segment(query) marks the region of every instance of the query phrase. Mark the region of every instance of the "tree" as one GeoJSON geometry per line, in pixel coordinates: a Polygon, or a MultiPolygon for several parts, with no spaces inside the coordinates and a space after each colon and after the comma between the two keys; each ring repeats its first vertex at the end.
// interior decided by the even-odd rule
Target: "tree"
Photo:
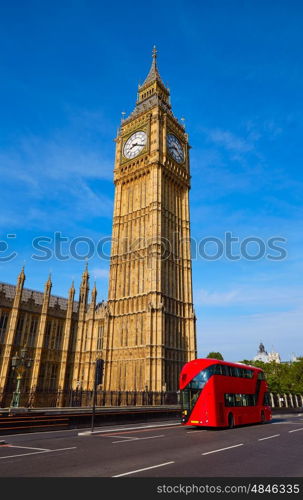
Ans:
{"type": "Polygon", "coordinates": [[[224,360],[224,359],[221,353],[219,352],[210,352],[207,356],[207,358],[210,358],[220,360],[224,360]]]}
{"type": "Polygon", "coordinates": [[[274,361],[267,363],[260,361],[253,361],[243,360],[242,363],[248,364],[260,368],[265,372],[266,378],[270,392],[283,394],[284,393],[303,393],[303,358],[301,357],[296,362],[290,363],[277,363],[274,361]]]}
{"type": "Polygon", "coordinates": [[[292,387],[292,392],[299,393],[303,393],[303,357],[299,357],[295,362],[291,363],[290,368],[289,374],[290,376],[292,387]]]}

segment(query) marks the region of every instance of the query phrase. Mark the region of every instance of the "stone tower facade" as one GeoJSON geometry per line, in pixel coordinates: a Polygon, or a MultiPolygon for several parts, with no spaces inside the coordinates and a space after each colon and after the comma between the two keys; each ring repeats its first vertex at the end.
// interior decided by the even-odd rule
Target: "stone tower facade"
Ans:
{"type": "Polygon", "coordinates": [[[129,117],[123,119],[116,139],[116,150],[114,174],[115,192],[111,257],[107,311],[104,330],[103,355],[105,362],[104,389],[109,390],[129,390],[174,391],[178,389],[178,377],[184,363],[196,357],[196,343],[195,316],[193,306],[190,243],[189,191],[190,185],[189,143],[184,126],[174,117],[171,107],[169,90],[162,81],[157,66],[157,54],[154,47],[151,68],[143,84],[139,86],[136,107],[129,117]]]}

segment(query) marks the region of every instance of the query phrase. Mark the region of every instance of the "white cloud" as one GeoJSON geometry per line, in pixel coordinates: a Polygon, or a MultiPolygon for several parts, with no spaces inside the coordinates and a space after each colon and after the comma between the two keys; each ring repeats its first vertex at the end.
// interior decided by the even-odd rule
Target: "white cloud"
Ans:
{"type": "Polygon", "coordinates": [[[10,227],[22,227],[26,219],[27,228],[47,228],[59,222],[61,226],[83,218],[103,216],[111,219],[113,200],[104,193],[93,189],[91,185],[93,181],[112,181],[112,162],[102,156],[100,151],[91,151],[86,147],[77,144],[71,145],[58,137],[48,141],[37,137],[29,136],[16,144],[13,151],[0,152],[1,188],[1,199],[6,208],[6,217],[0,217],[0,226],[6,228],[8,223],[10,227]]]}
{"type": "MultiPolygon", "coordinates": [[[[213,142],[226,148],[227,150],[240,153],[245,153],[253,150],[254,146],[253,142],[249,139],[244,139],[235,135],[229,131],[225,130],[217,129],[208,130],[208,138],[213,142]]],[[[252,138],[256,139],[256,135],[252,138]]]]}
{"type": "Polygon", "coordinates": [[[203,290],[196,291],[195,294],[196,299],[195,303],[198,305],[206,306],[224,306],[229,305],[238,299],[238,290],[234,290],[227,292],[210,292],[206,290],[202,289],[203,290]]]}
{"type": "Polygon", "coordinates": [[[90,276],[94,278],[107,279],[109,274],[109,273],[108,269],[96,268],[92,268],[94,269],[89,270],[90,276]]]}
{"type": "Polygon", "coordinates": [[[1,172],[5,175],[5,179],[11,179],[15,181],[25,183],[29,188],[41,190],[46,179],[56,182],[69,179],[81,178],[88,179],[92,178],[99,179],[112,180],[112,175],[113,165],[109,160],[102,157],[101,152],[93,151],[87,147],[81,146],[76,143],[71,144],[63,139],[55,138],[48,140],[33,136],[28,136],[21,139],[18,144],[14,144],[14,150],[7,151],[0,153],[0,164],[1,172]]]}
{"type": "Polygon", "coordinates": [[[259,305],[276,306],[293,306],[303,304],[303,287],[285,287],[281,286],[277,287],[270,287],[245,285],[241,285],[227,291],[211,291],[203,289],[194,292],[196,305],[201,306],[218,307],[259,305]]]}

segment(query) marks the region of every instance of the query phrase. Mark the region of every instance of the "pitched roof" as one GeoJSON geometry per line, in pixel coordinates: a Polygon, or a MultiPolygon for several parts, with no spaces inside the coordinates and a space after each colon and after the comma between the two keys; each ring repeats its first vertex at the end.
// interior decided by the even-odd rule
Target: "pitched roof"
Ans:
{"type": "MultiPolygon", "coordinates": [[[[23,288],[22,295],[22,302],[26,302],[31,299],[33,300],[36,305],[42,306],[44,293],[42,292],[26,288],[23,288]]],[[[51,295],[50,298],[49,307],[54,308],[57,304],[61,310],[67,310],[68,301],[66,298],[54,295],[51,295]]],[[[0,282],[0,292],[3,292],[6,298],[13,300],[15,296],[16,286],[2,282],[0,282]]],[[[73,312],[77,312],[78,306],[78,302],[74,300],[73,307],[73,312]]]]}

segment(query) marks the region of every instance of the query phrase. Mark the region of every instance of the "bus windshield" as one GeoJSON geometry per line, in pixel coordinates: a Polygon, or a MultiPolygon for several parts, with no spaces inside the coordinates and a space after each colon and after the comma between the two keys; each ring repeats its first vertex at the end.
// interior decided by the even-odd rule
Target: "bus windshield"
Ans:
{"type": "Polygon", "coordinates": [[[184,417],[189,416],[198,398],[206,383],[210,377],[213,373],[212,366],[203,370],[198,373],[187,385],[181,392],[181,397],[182,413],[184,417]]]}

